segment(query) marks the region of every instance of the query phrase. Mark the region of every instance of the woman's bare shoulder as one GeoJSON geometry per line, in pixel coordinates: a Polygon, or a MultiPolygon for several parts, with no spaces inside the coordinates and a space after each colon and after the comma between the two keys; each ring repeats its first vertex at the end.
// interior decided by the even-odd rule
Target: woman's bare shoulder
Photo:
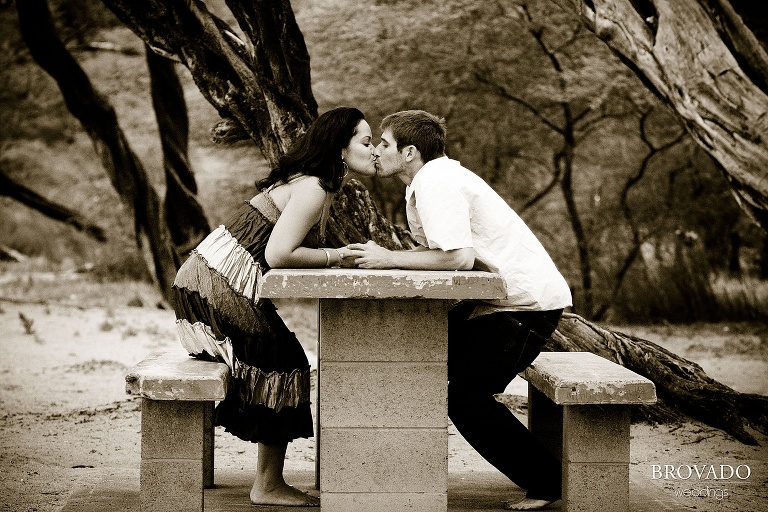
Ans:
{"type": "Polygon", "coordinates": [[[292,187],[311,190],[318,189],[322,190],[320,178],[313,176],[308,175],[304,175],[299,177],[294,180],[292,180],[287,184],[292,187]]]}
{"type": "Polygon", "coordinates": [[[323,188],[321,184],[320,179],[314,176],[305,176],[298,180],[289,184],[290,188],[289,193],[290,197],[298,196],[304,198],[316,198],[320,200],[325,197],[327,193],[323,188]]]}

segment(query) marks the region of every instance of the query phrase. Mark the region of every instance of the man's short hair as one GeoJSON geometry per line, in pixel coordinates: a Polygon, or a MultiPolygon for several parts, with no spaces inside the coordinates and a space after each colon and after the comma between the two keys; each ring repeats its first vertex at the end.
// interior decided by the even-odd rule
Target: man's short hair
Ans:
{"type": "Polygon", "coordinates": [[[405,110],[388,115],[381,122],[381,131],[390,130],[399,150],[408,145],[413,145],[418,149],[424,162],[444,156],[447,130],[445,119],[421,110],[405,110]]]}

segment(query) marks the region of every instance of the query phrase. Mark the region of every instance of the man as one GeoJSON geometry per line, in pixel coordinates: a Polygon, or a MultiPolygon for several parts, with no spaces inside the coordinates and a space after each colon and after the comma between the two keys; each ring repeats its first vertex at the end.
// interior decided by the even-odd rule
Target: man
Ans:
{"type": "Polygon", "coordinates": [[[350,245],[358,267],[451,270],[480,269],[498,273],[504,278],[507,288],[507,299],[492,301],[467,301],[459,304],[449,314],[448,398],[449,416],[460,433],[481,455],[526,492],[526,498],[518,503],[505,502],[504,508],[514,510],[534,510],[542,508],[559,499],[561,486],[560,464],[512,413],[492,396],[502,392],[515,376],[532,362],[556,327],[564,308],[571,305],[570,289],[541,244],[516,213],[479,177],[445,155],[446,128],[444,120],[426,112],[410,110],[392,114],[381,122],[381,141],[376,150],[380,176],[397,176],[406,184],[407,216],[410,229],[420,246],[413,251],[390,251],[372,242],[350,245]]]}

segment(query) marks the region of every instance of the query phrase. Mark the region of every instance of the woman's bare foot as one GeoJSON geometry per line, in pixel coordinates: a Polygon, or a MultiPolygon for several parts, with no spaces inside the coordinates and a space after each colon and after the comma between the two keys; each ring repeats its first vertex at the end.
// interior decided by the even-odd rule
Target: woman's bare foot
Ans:
{"type": "Polygon", "coordinates": [[[305,507],[319,507],[320,503],[319,499],[291,486],[287,484],[283,484],[267,490],[258,490],[255,486],[251,489],[250,496],[251,503],[255,505],[288,506],[305,507]]]}
{"type": "Polygon", "coordinates": [[[554,502],[553,501],[532,499],[526,498],[518,502],[508,501],[504,502],[504,509],[509,510],[540,510],[554,502]]]}

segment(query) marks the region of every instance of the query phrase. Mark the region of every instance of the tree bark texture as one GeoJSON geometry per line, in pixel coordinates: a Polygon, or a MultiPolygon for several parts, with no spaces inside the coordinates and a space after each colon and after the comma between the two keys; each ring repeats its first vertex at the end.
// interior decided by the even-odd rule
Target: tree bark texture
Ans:
{"type": "Polygon", "coordinates": [[[566,9],[577,13],[590,29],[624,60],[652,91],[673,108],[692,137],[720,164],[740,205],[764,230],[768,231],[768,58],[764,46],[764,32],[760,33],[762,42],[746,24],[728,0],[555,0],[566,9]]]}
{"type": "Polygon", "coordinates": [[[0,195],[4,195],[14,199],[52,219],[65,223],[101,242],[105,242],[107,239],[103,229],[87,220],[79,213],[63,205],[51,201],[8,176],[0,169],[0,195]]]}
{"type": "Polygon", "coordinates": [[[79,120],[94,143],[96,151],[122,201],[132,213],[139,247],[144,249],[144,254],[164,296],[169,297],[172,283],[180,260],[173,247],[167,225],[164,221],[160,199],[151,185],[140,161],[131,149],[125,136],[118,124],[114,108],[93,87],[85,73],[58,38],[46,0],[19,0],[17,4],[21,33],[35,61],[57,81],[69,110],[79,120]]]}
{"type": "Polygon", "coordinates": [[[643,406],[643,414],[648,418],[666,420],[680,417],[678,411],[709,425],[724,430],[743,443],[753,445],[758,443],[750,430],[753,429],[768,435],[768,396],[740,393],[710,378],[699,365],[680,357],[649,341],[627,335],[617,331],[609,331],[574,314],[564,314],[555,333],[545,348],[554,351],[588,351],[615,362],[655,382],[660,403],[653,406],[643,406]]]}
{"type": "Polygon", "coordinates": [[[146,56],[151,82],[151,93],[161,141],[166,188],[163,213],[174,245],[178,254],[183,255],[188,254],[211,230],[202,207],[197,200],[197,186],[188,156],[189,130],[188,114],[181,84],[175,71],[173,61],[158,55],[148,49],[146,56]]]}
{"type": "Polygon", "coordinates": [[[395,225],[382,215],[373,201],[368,190],[358,180],[350,180],[344,186],[333,203],[327,227],[326,245],[333,247],[339,247],[351,243],[364,243],[372,239],[378,244],[391,250],[411,249],[417,245],[410,232],[395,225]]]}
{"type": "Polygon", "coordinates": [[[317,114],[317,104],[311,92],[309,56],[288,0],[254,0],[250,2],[232,2],[231,8],[247,38],[244,42],[221,20],[209,12],[204,3],[198,0],[184,2],[157,0],[104,0],[105,4],[155,52],[179,61],[189,69],[199,89],[227,123],[216,125],[218,140],[236,141],[246,135],[254,140],[270,164],[274,165],[299,134],[305,131],[317,114]]]}

